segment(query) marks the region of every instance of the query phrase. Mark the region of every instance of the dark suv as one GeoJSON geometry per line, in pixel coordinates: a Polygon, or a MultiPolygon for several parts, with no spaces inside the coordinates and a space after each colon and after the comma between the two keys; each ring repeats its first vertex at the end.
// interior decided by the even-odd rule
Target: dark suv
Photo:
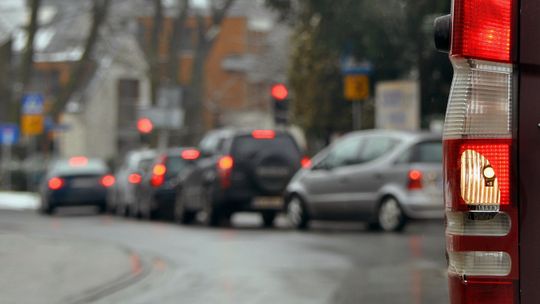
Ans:
{"type": "Polygon", "coordinates": [[[205,224],[212,226],[217,226],[224,221],[228,220],[234,212],[244,211],[259,212],[262,216],[265,226],[272,226],[277,213],[283,210],[283,202],[282,195],[285,188],[291,178],[300,167],[303,160],[301,152],[296,142],[290,134],[284,131],[264,130],[227,130],[212,131],[205,136],[200,145],[202,156],[196,165],[182,175],[177,194],[175,213],[176,219],[185,224],[190,223],[198,212],[202,213],[205,224]]]}

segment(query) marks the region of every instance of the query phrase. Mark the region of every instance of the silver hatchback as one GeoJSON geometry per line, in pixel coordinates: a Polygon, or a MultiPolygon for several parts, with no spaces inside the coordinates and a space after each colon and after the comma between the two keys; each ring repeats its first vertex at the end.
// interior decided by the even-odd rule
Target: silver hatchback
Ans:
{"type": "Polygon", "coordinates": [[[388,231],[397,231],[403,229],[408,219],[436,219],[444,217],[444,207],[442,193],[442,141],[440,135],[426,133],[395,131],[372,130],[351,133],[343,137],[314,157],[311,167],[299,171],[288,185],[285,195],[287,214],[294,226],[299,229],[307,228],[310,220],[349,221],[365,221],[372,227],[388,231]]]}

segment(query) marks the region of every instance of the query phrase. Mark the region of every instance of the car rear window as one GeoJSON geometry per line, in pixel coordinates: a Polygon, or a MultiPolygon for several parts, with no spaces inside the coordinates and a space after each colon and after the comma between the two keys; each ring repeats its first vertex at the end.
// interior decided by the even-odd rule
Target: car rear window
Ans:
{"type": "Polygon", "coordinates": [[[243,159],[252,157],[261,150],[274,150],[283,152],[284,154],[293,155],[299,155],[299,150],[293,138],[287,135],[281,134],[277,134],[273,139],[257,139],[248,135],[240,136],[235,139],[232,146],[232,156],[243,159]]]}
{"type": "Polygon", "coordinates": [[[175,157],[168,156],[166,163],[167,171],[166,175],[169,176],[173,176],[177,175],[187,166],[187,162],[183,159],[180,157],[173,156],[175,157]]]}
{"type": "Polygon", "coordinates": [[[108,172],[108,168],[104,161],[97,159],[88,159],[87,163],[75,165],[71,164],[69,160],[61,160],[55,161],[51,167],[50,172],[55,175],[81,175],[79,174],[97,175],[104,174],[108,172]]]}
{"type": "Polygon", "coordinates": [[[411,162],[418,163],[442,163],[443,152],[442,151],[442,141],[427,141],[423,142],[417,144],[413,149],[412,157],[411,158],[411,162]]]}

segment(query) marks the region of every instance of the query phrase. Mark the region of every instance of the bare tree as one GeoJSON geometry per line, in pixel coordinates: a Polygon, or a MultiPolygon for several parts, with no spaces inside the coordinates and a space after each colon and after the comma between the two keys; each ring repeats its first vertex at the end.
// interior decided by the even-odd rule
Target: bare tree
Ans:
{"type": "Polygon", "coordinates": [[[158,89],[161,83],[160,66],[160,50],[159,46],[161,41],[160,37],[163,30],[163,7],[162,0],[154,0],[154,15],[152,25],[152,29],[150,41],[150,45],[148,49],[147,55],[149,64],[149,76],[151,84],[151,101],[154,105],[157,102],[158,89]]]}
{"type": "Polygon", "coordinates": [[[191,37],[184,37],[182,35],[188,15],[189,9],[189,0],[178,0],[178,14],[174,20],[172,38],[170,39],[169,48],[168,80],[170,83],[177,84],[180,82],[178,78],[178,73],[181,69],[181,62],[178,57],[178,54],[180,46],[185,40],[183,39],[191,39],[191,37]]]}
{"type": "Polygon", "coordinates": [[[92,61],[91,56],[98,40],[100,29],[106,18],[109,10],[111,0],[93,0],[92,15],[92,24],[88,35],[84,44],[83,54],[76,64],[71,74],[70,80],[65,88],[61,92],[58,99],[55,103],[51,112],[54,117],[58,117],[63,110],[70,99],[75,92],[80,89],[86,78],[88,76],[87,73],[90,69],[92,61]]]}
{"type": "Polygon", "coordinates": [[[20,109],[20,103],[19,101],[30,82],[34,60],[34,52],[35,54],[34,44],[35,38],[39,28],[38,19],[39,9],[41,5],[41,0],[32,0],[29,2],[30,6],[30,19],[26,29],[27,33],[26,45],[23,52],[22,59],[18,68],[18,78],[15,84],[15,91],[12,96],[15,99],[10,103],[9,119],[14,122],[18,121],[20,109]]]}
{"type": "Polygon", "coordinates": [[[202,112],[204,99],[205,85],[205,65],[209,55],[219,35],[225,16],[235,0],[220,1],[222,5],[218,6],[215,1],[211,1],[210,9],[211,13],[210,18],[205,18],[200,11],[196,14],[197,32],[197,36],[195,52],[195,57],[193,63],[191,74],[191,81],[189,91],[189,103],[187,109],[187,121],[188,131],[190,135],[188,140],[192,142],[196,141],[202,134],[204,130],[203,125],[203,117],[202,112]]]}

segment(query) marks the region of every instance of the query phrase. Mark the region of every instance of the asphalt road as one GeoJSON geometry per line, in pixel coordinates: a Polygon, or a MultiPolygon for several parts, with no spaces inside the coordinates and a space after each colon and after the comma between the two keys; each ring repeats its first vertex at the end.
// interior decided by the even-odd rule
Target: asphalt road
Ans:
{"type": "MultiPolygon", "coordinates": [[[[31,211],[12,211],[0,210],[0,237],[14,234],[18,237],[48,239],[69,244],[70,254],[65,254],[66,264],[58,269],[77,270],[74,265],[87,264],[80,276],[86,278],[85,282],[101,281],[101,285],[83,293],[69,284],[55,284],[56,293],[63,293],[65,297],[49,298],[41,303],[127,303],[385,303],[399,304],[404,303],[447,303],[444,250],[444,230],[442,222],[413,223],[402,234],[388,234],[366,231],[362,225],[316,224],[309,232],[298,232],[288,227],[285,219],[280,218],[276,229],[262,229],[257,215],[241,214],[233,217],[233,228],[210,229],[198,225],[187,227],[174,224],[145,222],[106,216],[96,216],[89,210],[76,209],[65,211],[52,217],[41,216],[31,211]],[[111,281],[115,273],[121,274],[125,270],[133,272],[131,277],[120,277],[119,281],[111,281]],[[110,248],[122,248],[126,255],[113,254],[110,248]],[[94,248],[106,248],[92,255],[88,243],[94,248]],[[86,262],[73,262],[79,256],[86,262]]],[[[0,273],[0,282],[16,277],[33,283],[34,288],[18,296],[22,299],[10,299],[15,303],[29,303],[30,294],[42,292],[39,288],[52,288],[39,282],[55,283],[62,271],[47,272],[47,277],[36,277],[36,263],[17,262],[18,266],[5,268],[0,273]]],[[[39,261],[47,262],[45,249],[18,256],[19,260],[39,257],[39,261]]],[[[0,252],[0,264],[10,263],[0,252]]]]}

